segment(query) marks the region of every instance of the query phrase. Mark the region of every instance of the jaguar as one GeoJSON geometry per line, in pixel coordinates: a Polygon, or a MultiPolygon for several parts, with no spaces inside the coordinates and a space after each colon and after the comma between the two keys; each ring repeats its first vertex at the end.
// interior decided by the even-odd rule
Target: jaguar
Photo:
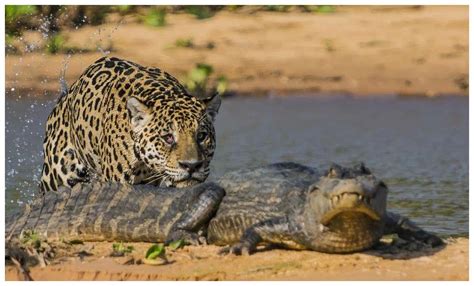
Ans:
{"type": "Polygon", "coordinates": [[[216,94],[206,97],[198,97],[189,93],[177,79],[166,72],[154,67],[146,67],[133,62],[113,57],[103,57],[92,64],[81,75],[59,98],[47,120],[43,151],[44,160],[40,185],[41,192],[56,191],[62,186],[71,187],[81,182],[88,182],[92,179],[103,181],[114,181],[132,185],[143,184],[182,188],[202,182],[208,177],[210,162],[214,154],[216,145],[214,122],[221,103],[220,95],[216,94]]]}

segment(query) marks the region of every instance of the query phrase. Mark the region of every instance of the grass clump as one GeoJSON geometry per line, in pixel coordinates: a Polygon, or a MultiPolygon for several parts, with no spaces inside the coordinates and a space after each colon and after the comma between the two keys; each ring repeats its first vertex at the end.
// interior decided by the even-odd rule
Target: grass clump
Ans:
{"type": "Polygon", "coordinates": [[[46,52],[50,54],[56,54],[60,52],[65,50],[65,38],[60,34],[55,34],[51,36],[48,39],[46,46],[46,52]]]}
{"type": "Polygon", "coordinates": [[[289,5],[265,5],[264,8],[264,10],[274,12],[286,12],[292,7],[289,5]]]}
{"type": "Polygon", "coordinates": [[[327,13],[327,14],[336,12],[336,10],[335,6],[331,5],[314,5],[312,6],[304,6],[305,10],[309,12],[318,13],[327,13]]]}
{"type": "Polygon", "coordinates": [[[213,16],[214,16],[215,13],[214,13],[209,6],[199,5],[192,5],[190,6],[186,6],[185,9],[186,12],[193,15],[198,19],[200,20],[209,18],[213,16]]]}
{"type": "Polygon", "coordinates": [[[22,32],[26,27],[27,23],[27,18],[37,12],[36,6],[32,5],[5,5],[5,29],[6,35],[13,36],[21,36],[22,32]]]}
{"type": "Polygon", "coordinates": [[[184,38],[186,39],[180,38],[175,41],[175,45],[176,47],[193,48],[194,46],[193,40],[190,38],[184,38]]]}
{"type": "Polygon", "coordinates": [[[216,79],[211,81],[211,76],[215,70],[211,65],[203,63],[199,63],[189,72],[185,81],[185,85],[188,91],[194,95],[199,98],[206,98],[210,95],[216,92],[222,96],[226,96],[230,95],[229,89],[228,87],[229,85],[227,77],[223,75],[219,75],[216,79]]]}
{"type": "Polygon", "coordinates": [[[160,7],[158,8],[154,8],[150,9],[143,19],[144,23],[150,26],[157,27],[162,27],[166,25],[166,8],[164,7],[160,7]]]}
{"type": "Polygon", "coordinates": [[[123,256],[126,254],[133,252],[134,248],[134,247],[129,245],[125,245],[121,242],[119,243],[113,243],[112,248],[113,249],[112,256],[123,256]]]}
{"type": "Polygon", "coordinates": [[[205,97],[208,83],[210,75],[213,73],[213,66],[203,63],[198,63],[195,68],[191,70],[188,74],[186,82],[186,86],[189,91],[194,94],[198,97],[205,97]]]}

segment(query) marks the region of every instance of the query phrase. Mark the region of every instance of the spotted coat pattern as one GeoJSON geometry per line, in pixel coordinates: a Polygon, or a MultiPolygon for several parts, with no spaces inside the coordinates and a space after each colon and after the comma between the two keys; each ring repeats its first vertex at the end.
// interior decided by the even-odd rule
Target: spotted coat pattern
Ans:
{"type": "Polygon", "coordinates": [[[41,191],[58,190],[60,186],[72,187],[79,182],[86,182],[94,178],[103,181],[116,181],[129,184],[147,184],[182,187],[192,185],[205,180],[209,173],[209,163],[213,156],[216,144],[213,123],[220,105],[220,97],[216,95],[205,99],[200,99],[189,94],[183,86],[172,76],[157,68],[142,66],[132,62],[112,57],[104,57],[89,66],[79,78],[58,101],[47,120],[45,138],[43,146],[44,160],[40,185],[41,191]]]}

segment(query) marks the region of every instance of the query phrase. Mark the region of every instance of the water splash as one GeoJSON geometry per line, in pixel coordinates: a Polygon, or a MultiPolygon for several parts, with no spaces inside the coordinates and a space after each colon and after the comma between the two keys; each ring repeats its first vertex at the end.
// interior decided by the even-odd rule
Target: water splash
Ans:
{"type": "Polygon", "coordinates": [[[68,89],[67,82],[65,78],[66,72],[68,68],[72,54],[68,53],[63,59],[62,65],[59,77],[59,81],[60,87],[59,92],[60,90],[59,97],[60,98],[66,95],[68,91],[68,89]]]}
{"type": "Polygon", "coordinates": [[[111,53],[112,45],[112,37],[113,35],[123,23],[124,22],[124,18],[122,17],[115,25],[106,36],[107,40],[108,38],[109,48],[105,48],[101,47],[103,46],[103,42],[101,34],[103,30],[99,27],[94,35],[97,35],[99,39],[96,43],[96,49],[100,52],[101,52],[103,56],[107,56],[111,53]]]}

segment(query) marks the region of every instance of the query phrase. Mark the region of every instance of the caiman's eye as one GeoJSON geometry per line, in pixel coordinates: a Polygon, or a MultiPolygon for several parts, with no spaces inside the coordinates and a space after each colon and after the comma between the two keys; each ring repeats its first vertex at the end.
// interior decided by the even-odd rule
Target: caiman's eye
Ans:
{"type": "Polygon", "coordinates": [[[164,135],[161,137],[165,143],[167,143],[169,145],[173,145],[175,142],[174,136],[173,135],[169,133],[169,134],[164,135]]]}
{"type": "Polygon", "coordinates": [[[208,134],[208,133],[204,131],[200,131],[197,135],[197,140],[200,144],[202,142],[207,138],[208,134]]]}

